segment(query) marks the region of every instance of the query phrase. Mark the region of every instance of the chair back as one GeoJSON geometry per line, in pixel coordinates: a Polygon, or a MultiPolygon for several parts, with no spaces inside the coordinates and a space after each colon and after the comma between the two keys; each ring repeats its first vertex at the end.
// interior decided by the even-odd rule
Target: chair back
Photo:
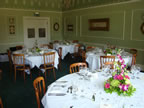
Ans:
{"type": "Polygon", "coordinates": [[[54,67],[55,56],[55,52],[47,52],[49,53],[44,53],[43,57],[44,55],[44,66],[46,67],[48,65],[53,65],[54,67]]]}
{"type": "Polygon", "coordinates": [[[75,63],[70,65],[70,74],[75,72],[79,72],[80,67],[87,67],[87,64],[85,62],[81,62],[79,63],[75,63]]]}
{"type": "Polygon", "coordinates": [[[132,61],[131,66],[136,64],[136,58],[137,54],[133,54],[132,59],[132,61]]]}
{"type": "Polygon", "coordinates": [[[2,70],[0,68],[0,81],[2,78],[2,70]]]}
{"type": "Polygon", "coordinates": [[[25,58],[24,54],[13,54],[13,64],[19,66],[24,66],[25,68],[25,58]]]}
{"type": "Polygon", "coordinates": [[[3,105],[1,97],[0,98],[0,108],[3,108],[3,105]]]}
{"type": "Polygon", "coordinates": [[[91,50],[97,47],[92,46],[87,46],[86,48],[86,52],[87,51],[91,50]]]}
{"type": "Polygon", "coordinates": [[[80,41],[76,40],[71,41],[74,43],[78,43],[80,41]]]}
{"type": "Polygon", "coordinates": [[[12,67],[13,62],[12,64],[11,52],[10,50],[7,50],[9,62],[9,63],[12,67]]]}
{"type": "Polygon", "coordinates": [[[62,47],[59,47],[58,49],[58,53],[60,60],[62,57],[62,47]]]}
{"type": "Polygon", "coordinates": [[[137,54],[138,50],[137,52],[137,49],[130,49],[130,53],[133,54],[137,54]]]}
{"type": "Polygon", "coordinates": [[[56,40],[55,39],[54,43],[58,43],[60,41],[56,40]]]}
{"type": "Polygon", "coordinates": [[[82,60],[82,62],[86,62],[86,53],[83,49],[81,52],[82,60]]]}
{"type": "Polygon", "coordinates": [[[23,47],[22,45],[18,45],[17,47],[16,45],[16,50],[20,50],[24,48],[23,47]]]}
{"type": "Polygon", "coordinates": [[[112,70],[114,68],[115,56],[100,56],[100,60],[101,68],[100,66],[101,70],[103,66],[106,65],[110,65],[112,70]]]}
{"type": "Polygon", "coordinates": [[[39,77],[37,78],[33,81],[33,85],[35,90],[36,100],[37,100],[38,108],[40,108],[40,101],[41,97],[45,94],[46,91],[45,86],[45,82],[43,77],[39,77]]]}

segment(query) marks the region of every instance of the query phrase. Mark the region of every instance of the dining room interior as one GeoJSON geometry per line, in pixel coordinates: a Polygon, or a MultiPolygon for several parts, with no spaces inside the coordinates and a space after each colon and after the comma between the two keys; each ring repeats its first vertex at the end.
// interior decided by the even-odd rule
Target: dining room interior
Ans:
{"type": "Polygon", "coordinates": [[[101,108],[143,108],[144,104],[140,101],[144,100],[143,86],[144,76],[144,0],[1,0],[0,7],[0,85],[0,108],[26,108],[24,107],[33,108],[101,108]]]}

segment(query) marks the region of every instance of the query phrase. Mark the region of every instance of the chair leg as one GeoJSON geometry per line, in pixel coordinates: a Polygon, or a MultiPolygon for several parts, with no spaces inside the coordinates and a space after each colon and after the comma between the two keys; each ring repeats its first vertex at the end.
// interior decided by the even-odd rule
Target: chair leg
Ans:
{"type": "Polygon", "coordinates": [[[25,81],[25,72],[23,70],[24,78],[24,83],[25,81]]]}
{"type": "Polygon", "coordinates": [[[53,72],[54,78],[56,81],[56,77],[54,68],[53,66],[53,72]]]}
{"type": "Polygon", "coordinates": [[[45,80],[46,78],[46,69],[45,71],[45,80]]]}
{"type": "Polygon", "coordinates": [[[0,69],[0,81],[2,78],[2,71],[0,69]]]}
{"type": "Polygon", "coordinates": [[[14,80],[16,83],[16,65],[14,68],[14,80]]]}
{"type": "Polygon", "coordinates": [[[32,78],[32,73],[29,68],[30,74],[31,80],[32,78]]]}

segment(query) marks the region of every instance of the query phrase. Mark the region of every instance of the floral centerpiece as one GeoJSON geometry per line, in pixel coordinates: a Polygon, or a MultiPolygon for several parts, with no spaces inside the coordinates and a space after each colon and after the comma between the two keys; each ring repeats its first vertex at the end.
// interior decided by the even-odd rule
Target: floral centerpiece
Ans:
{"type": "Polygon", "coordinates": [[[112,74],[112,78],[111,76],[108,80],[105,81],[104,85],[104,89],[106,93],[110,93],[115,92],[119,95],[130,96],[136,91],[136,88],[133,87],[130,81],[130,76],[129,78],[128,73],[129,71],[127,69],[125,63],[124,65],[124,61],[120,55],[119,53],[118,55],[117,55],[119,59],[117,63],[116,61],[114,64],[115,68],[115,70],[112,74]]]}

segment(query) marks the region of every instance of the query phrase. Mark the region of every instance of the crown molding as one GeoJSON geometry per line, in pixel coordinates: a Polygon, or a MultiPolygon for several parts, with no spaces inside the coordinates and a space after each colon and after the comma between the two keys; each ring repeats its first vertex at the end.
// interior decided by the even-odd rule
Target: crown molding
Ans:
{"type": "Polygon", "coordinates": [[[65,13],[78,11],[91,9],[96,8],[106,7],[111,6],[125,4],[132,3],[141,1],[143,0],[132,0],[130,1],[121,2],[117,3],[113,3],[105,5],[91,6],[90,7],[77,9],[67,10],[62,11],[62,13],[65,13]]]}
{"type": "Polygon", "coordinates": [[[27,9],[22,9],[10,8],[0,8],[0,10],[6,10],[19,11],[27,11],[34,12],[38,11],[39,12],[43,12],[56,13],[62,13],[62,11],[51,11],[43,10],[39,10],[27,9]]]}

